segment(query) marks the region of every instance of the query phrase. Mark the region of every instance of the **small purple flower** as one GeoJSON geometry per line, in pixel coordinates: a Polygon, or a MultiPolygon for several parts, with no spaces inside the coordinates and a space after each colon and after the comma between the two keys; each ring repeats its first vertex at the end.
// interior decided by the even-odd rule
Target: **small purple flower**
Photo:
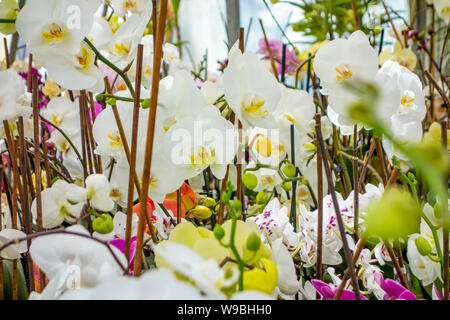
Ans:
{"type": "Polygon", "coordinates": [[[416,296],[410,291],[402,286],[398,283],[390,279],[385,280],[382,274],[378,272],[374,273],[375,280],[386,293],[383,298],[385,300],[417,300],[416,296]]]}

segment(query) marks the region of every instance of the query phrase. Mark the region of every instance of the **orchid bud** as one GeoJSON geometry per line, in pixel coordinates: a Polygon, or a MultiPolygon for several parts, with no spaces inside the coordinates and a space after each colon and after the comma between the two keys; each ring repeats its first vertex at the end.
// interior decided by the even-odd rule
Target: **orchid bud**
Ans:
{"type": "Polygon", "coordinates": [[[94,231],[99,233],[102,234],[107,234],[113,231],[114,227],[113,220],[110,215],[105,213],[98,217],[94,220],[92,225],[94,231]]]}
{"type": "Polygon", "coordinates": [[[225,237],[225,232],[222,226],[218,224],[216,224],[213,230],[214,234],[215,237],[219,240],[223,239],[224,235],[225,237]]]}
{"type": "Polygon", "coordinates": [[[242,211],[242,202],[240,200],[236,199],[234,200],[233,201],[233,202],[231,206],[235,211],[235,212],[239,212],[242,211]]]}
{"type": "Polygon", "coordinates": [[[423,256],[427,256],[431,253],[432,249],[430,244],[429,243],[426,239],[422,237],[418,237],[415,241],[416,246],[419,253],[423,256]]]}
{"type": "Polygon", "coordinates": [[[292,190],[292,186],[291,182],[286,182],[282,184],[282,188],[286,191],[288,192],[292,190]]]}
{"type": "Polygon", "coordinates": [[[216,201],[213,199],[209,197],[207,197],[203,199],[203,203],[202,204],[207,207],[211,209],[215,207],[216,205],[216,201]]]}
{"type": "Polygon", "coordinates": [[[142,101],[141,105],[143,109],[148,109],[150,106],[150,99],[146,99],[142,101]]]}
{"type": "Polygon", "coordinates": [[[286,165],[282,168],[282,171],[287,178],[294,178],[296,174],[296,169],[294,165],[290,163],[286,165]]]}
{"type": "Polygon", "coordinates": [[[107,100],[107,104],[112,105],[110,106],[115,106],[117,102],[115,98],[111,98],[107,100]]]}
{"type": "Polygon", "coordinates": [[[212,214],[212,212],[208,207],[200,205],[198,205],[189,211],[189,212],[192,216],[198,219],[205,220],[209,218],[212,214]]]}
{"type": "Polygon", "coordinates": [[[261,243],[260,237],[254,232],[249,235],[249,236],[246,243],[246,246],[249,251],[256,251],[260,249],[261,243]]]}
{"type": "Polygon", "coordinates": [[[257,194],[256,199],[256,203],[261,205],[262,204],[266,203],[268,199],[268,197],[267,193],[263,190],[264,191],[261,191],[257,194]]]}
{"type": "Polygon", "coordinates": [[[254,190],[256,187],[258,183],[258,179],[257,179],[256,175],[253,174],[249,172],[246,172],[242,177],[242,181],[247,189],[252,190],[254,190]]]}

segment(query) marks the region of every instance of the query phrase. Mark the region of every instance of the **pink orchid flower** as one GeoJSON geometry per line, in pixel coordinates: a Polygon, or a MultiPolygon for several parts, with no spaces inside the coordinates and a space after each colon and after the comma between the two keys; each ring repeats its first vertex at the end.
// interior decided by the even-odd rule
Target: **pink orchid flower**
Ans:
{"type": "Polygon", "coordinates": [[[376,272],[374,275],[375,280],[386,293],[383,298],[385,300],[417,300],[416,296],[410,291],[398,283],[390,279],[385,280],[381,273],[376,272]]]}
{"type": "MultiPolygon", "coordinates": [[[[130,271],[132,272],[134,269],[134,262],[136,243],[136,236],[135,236],[131,238],[130,249],[130,271]]],[[[123,253],[125,253],[125,239],[119,238],[118,238],[111,240],[109,243],[120,250],[123,253]]]]}
{"type": "MultiPolygon", "coordinates": [[[[322,296],[323,300],[333,300],[338,288],[327,284],[322,281],[318,280],[311,280],[311,282],[320,295],[322,296]]],[[[354,292],[349,290],[343,290],[339,300],[356,300],[356,297],[354,292]]],[[[367,298],[363,296],[361,296],[362,301],[363,300],[367,300],[367,298]]]]}

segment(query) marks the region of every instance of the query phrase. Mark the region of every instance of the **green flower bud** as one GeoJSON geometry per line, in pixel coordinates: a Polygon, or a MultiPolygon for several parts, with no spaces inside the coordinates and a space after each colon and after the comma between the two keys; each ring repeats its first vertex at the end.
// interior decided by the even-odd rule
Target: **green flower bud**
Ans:
{"type": "Polygon", "coordinates": [[[208,207],[200,205],[198,205],[189,211],[189,214],[198,219],[205,220],[209,218],[212,214],[212,212],[208,207]]]}
{"type": "Polygon", "coordinates": [[[99,233],[102,234],[107,234],[113,231],[114,227],[113,220],[110,215],[105,213],[98,217],[94,220],[92,225],[94,231],[99,233]]]}
{"type": "Polygon", "coordinates": [[[258,183],[257,177],[253,173],[247,172],[242,177],[242,181],[244,184],[246,188],[251,190],[255,189],[258,183]]]}
{"type": "Polygon", "coordinates": [[[419,253],[423,256],[427,256],[431,253],[432,249],[430,244],[429,243],[426,239],[422,237],[418,237],[415,241],[416,246],[419,253]]]}
{"type": "Polygon", "coordinates": [[[236,199],[235,199],[231,205],[232,208],[237,212],[243,211],[242,210],[242,202],[240,200],[236,199]]]}
{"type": "Polygon", "coordinates": [[[222,226],[218,224],[216,224],[213,230],[214,234],[215,237],[219,240],[223,239],[224,235],[225,237],[225,232],[222,226]]]}
{"type": "Polygon", "coordinates": [[[256,233],[255,234],[254,232],[250,234],[247,240],[246,245],[247,249],[251,251],[258,251],[261,245],[261,241],[259,237],[256,233]]]}
{"type": "Polygon", "coordinates": [[[367,210],[367,215],[365,219],[366,229],[369,235],[377,235],[384,239],[394,239],[405,238],[411,234],[418,232],[421,218],[421,208],[408,192],[404,192],[394,188],[389,188],[384,194],[381,199],[371,205],[367,210]]]}
{"type": "Polygon", "coordinates": [[[142,101],[141,105],[143,109],[146,109],[150,107],[150,99],[146,99],[142,101]]]}
{"type": "Polygon", "coordinates": [[[203,203],[202,204],[207,207],[211,209],[215,207],[216,205],[216,201],[213,199],[209,197],[203,199],[203,203]]]}
{"type": "Polygon", "coordinates": [[[266,192],[265,191],[261,191],[257,194],[256,199],[256,203],[261,205],[262,204],[266,203],[268,199],[268,196],[266,192]]]}
{"type": "Polygon", "coordinates": [[[292,186],[291,182],[286,182],[282,184],[282,188],[286,191],[288,192],[292,190],[292,186]]]}
{"type": "Polygon", "coordinates": [[[107,104],[108,104],[112,106],[116,105],[117,102],[115,98],[110,98],[107,100],[107,104]]]}
{"type": "Polygon", "coordinates": [[[296,170],[295,166],[289,163],[290,164],[285,165],[282,169],[282,171],[287,178],[294,178],[296,174],[296,170]]]}

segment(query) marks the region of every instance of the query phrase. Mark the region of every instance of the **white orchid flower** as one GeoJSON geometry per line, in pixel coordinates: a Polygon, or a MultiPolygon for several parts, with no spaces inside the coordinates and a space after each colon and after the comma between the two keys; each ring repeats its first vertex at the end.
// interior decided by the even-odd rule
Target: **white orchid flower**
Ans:
{"type": "Polygon", "coordinates": [[[85,184],[86,184],[87,197],[90,201],[92,207],[101,211],[106,212],[111,211],[114,207],[114,202],[110,196],[110,187],[109,182],[106,176],[102,174],[92,174],[86,178],[85,184]]]}
{"type": "Polygon", "coordinates": [[[155,247],[155,251],[164,261],[170,268],[193,281],[197,287],[205,293],[207,297],[214,299],[224,299],[224,295],[221,291],[222,286],[228,287],[237,281],[238,272],[235,272],[231,279],[226,279],[224,270],[219,267],[214,259],[205,260],[200,255],[190,248],[186,246],[172,242],[163,242],[155,247]]]}
{"type": "Polygon", "coordinates": [[[221,116],[219,111],[216,107],[210,106],[206,106],[202,112],[195,117],[185,118],[178,121],[172,126],[165,136],[165,147],[166,157],[172,164],[177,166],[179,171],[179,178],[184,180],[194,177],[210,166],[212,172],[217,179],[223,179],[225,175],[227,166],[234,158],[238,148],[237,141],[237,133],[232,124],[221,116]]]}
{"type": "Polygon", "coordinates": [[[26,91],[25,82],[14,69],[11,68],[5,71],[0,71],[0,82],[3,84],[0,88],[0,120],[16,120],[20,116],[27,118],[31,115],[32,111],[30,106],[31,98],[31,94],[26,91]]]}
{"type": "Polygon", "coordinates": [[[407,247],[407,256],[410,268],[415,277],[416,277],[421,281],[424,286],[431,284],[438,278],[442,281],[441,272],[441,267],[440,263],[432,260],[427,256],[421,255],[416,245],[416,239],[421,238],[426,240],[431,246],[431,242],[428,237],[424,237],[420,234],[414,234],[409,236],[407,247]]]}
{"type": "Polygon", "coordinates": [[[280,85],[282,95],[274,114],[274,117],[277,122],[279,127],[283,127],[288,130],[292,124],[293,124],[300,134],[306,135],[308,133],[310,121],[314,118],[316,108],[312,96],[305,91],[301,90],[288,89],[284,85],[280,85]]]}
{"type": "MultiPolygon", "coordinates": [[[[43,190],[41,195],[42,201],[42,219],[44,228],[52,228],[60,226],[65,221],[71,223],[75,222],[80,215],[83,207],[83,203],[75,204],[71,204],[67,199],[66,193],[71,188],[70,184],[62,180],[58,180],[49,188],[43,190]]],[[[32,203],[31,210],[33,217],[37,218],[36,198],[32,203]]]]}
{"type": "Polygon", "coordinates": [[[272,244],[272,260],[276,263],[277,267],[278,275],[278,287],[283,294],[290,295],[295,295],[300,289],[300,285],[297,279],[296,271],[294,265],[292,258],[289,252],[283,243],[282,239],[278,237],[272,244]]]}
{"type": "Polygon", "coordinates": [[[246,220],[255,222],[259,229],[263,231],[262,234],[265,234],[271,242],[272,242],[279,238],[281,239],[290,246],[293,247],[297,246],[299,242],[299,234],[293,231],[293,226],[290,224],[288,214],[288,209],[286,206],[280,207],[280,203],[278,199],[274,197],[267,205],[264,209],[263,212],[255,217],[251,217],[246,220]]]}
{"type": "Polygon", "coordinates": [[[124,22],[114,34],[113,37],[106,50],[106,56],[110,61],[120,68],[124,68],[136,57],[137,49],[152,13],[152,5],[149,0],[143,15],[132,15],[124,22]]]}
{"type": "Polygon", "coordinates": [[[226,99],[229,105],[235,113],[237,118],[242,122],[244,126],[256,126],[264,128],[274,128],[273,114],[278,105],[281,95],[280,88],[277,80],[272,73],[267,70],[262,62],[254,53],[247,51],[243,54],[239,49],[237,42],[231,49],[229,53],[228,66],[224,71],[223,80],[223,87],[226,99]]]}
{"type": "Polygon", "coordinates": [[[63,97],[55,97],[47,104],[46,108],[42,108],[41,111],[42,116],[51,122],[57,127],[63,130],[68,135],[75,133],[79,131],[80,123],[78,101],[74,102],[67,98],[63,97]]]}
{"type": "Polygon", "coordinates": [[[74,55],[78,53],[81,42],[91,29],[93,22],[93,13],[85,0],[31,0],[26,3],[19,13],[16,22],[17,31],[22,39],[27,42],[28,48],[34,55],[42,57],[42,62],[51,57],[55,53],[71,54],[74,55]]]}
{"type": "Polygon", "coordinates": [[[110,1],[115,14],[120,17],[124,17],[128,12],[136,14],[141,14],[146,10],[151,9],[148,4],[152,2],[149,0],[112,0],[110,1]]]}
{"type": "Polygon", "coordinates": [[[166,269],[153,270],[155,271],[146,272],[138,278],[132,277],[119,277],[103,283],[93,288],[82,288],[78,290],[69,291],[61,296],[59,300],[199,300],[203,298],[197,289],[188,283],[184,281],[179,280],[173,273],[166,269]]]}
{"type": "MultiPolygon", "coordinates": [[[[70,234],[54,234],[37,238],[32,243],[30,247],[30,254],[33,260],[46,275],[50,281],[42,293],[41,299],[56,299],[64,292],[81,287],[94,287],[102,282],[122,275],[123,271],[108,249],[103,245],[93,240],[70,234]]],[[[119,249],[112,246],[111,249],[114,253],[123,267],[126,267],[126,259],[119,249]]],[[[75,225],[65,229],[68,231],[89,235],[89,233],[82,225],[75,225]]]]}
{"type": "MultiPolygon", "coordinates": [[[[0,257],[7,259],[19,259],[21,254],[27,252],[27,241],[20,241],[22,242],[15,243],[4,249],[0,253],[0,257]]],[[[21,231],[14,229],[4,229],[0,231],[0,247],[4,245],[8,242],[17,239],[21,238],[26,237],[26,234],[21,231]]]]}
{"type": "Polygon", "coordinates": [[[207,109],[207,105],[201,93],[198,89],[194,80],[188,72],[182,70],[175,72],[173,76],[168,76],[161,80],[158,98],[157,126],[160,127],[166,132],[178,121],[184,118],[198,116],[207,109]],[[189,104],[185,102],[189,100],[189,104]]]}
{"type": "Polygon", "coordinates": [[[87,37],[92,44],[99,50],[104,50],[111,41],[113,37],[112,31],[108,21],[101,17],[95,16],[94,17],[93,25],[87,37]]]}
{"type": "Polygon", "coordinates": [[[378,68],[378,56],[374,48],[370,45],[368,37],[361,31],[356,31],[347,39],[336,39],[322,46],[316,54],[313,64],[314,71],[320,79],[323,93],[327,94],[342,83],[343,80],[359,79],[369,81],[373,79],[377,72],[378,68]]]}
{"type": "Polygon", "coordinates": [[[179,51],[178,47],[170,43],[165,43],[163,47],[163,57],[164,61],[168,64],[172,63],[172,62],[180,59],[179,51]]]}

